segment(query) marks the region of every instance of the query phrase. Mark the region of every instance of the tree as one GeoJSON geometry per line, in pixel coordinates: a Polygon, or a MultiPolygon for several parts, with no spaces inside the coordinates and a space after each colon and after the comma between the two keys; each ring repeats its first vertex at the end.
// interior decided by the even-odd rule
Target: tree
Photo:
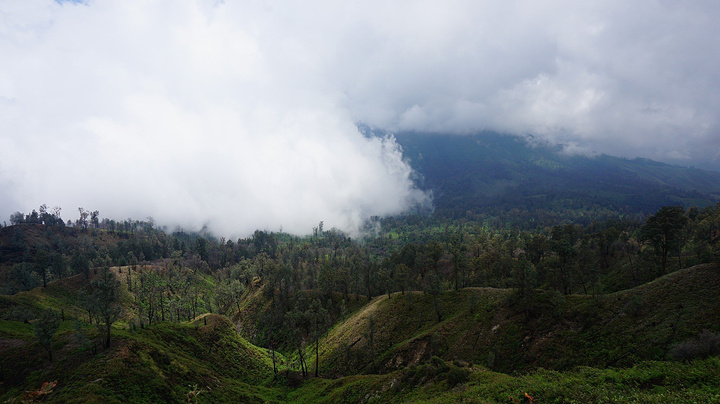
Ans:
{"type": "Polygon", "coordinates": [[[411,277],[412,275],[411,269],[405,264],[401,263],[395,267],[393,273],[394,281],[396,288],[400,289],[404,296],[406,290],[408,290],[412,279],[411,277]]]}
{"type": "Polygon", "coordinates": [[[52,346],[53,338],[60,325],[60,320],[58,314],[51,310],[44,310],[40,317],[35,323],[35,334],[39,344],[47,351],[48,358],[51,362],[53,361],[52,352],[52,346]]]}
{"type": "Polygon", "coordinates": [[[111,326],[119,317],[121,310],[119,291],[120,283],[115,274],[107,268],[103,268],[98,277],[92,281],[91,286],[92,290],[91,295],[91,300],[94,305],[94,309],[103,327],[102,331],[104,334],[104,348],[110,347],[111,335],[111,326]]]}
{"type": "Polygon", "coordinates": [[[536,279],[536,273],[531,263],[526,258],[524,254],[514,261],[513,268],[513,274],[515,286],[518,290],[521,297],[525,297],[525,295],[535,287],[536,279]]]}
{"type": "Polygon", "coordinates": [[[368,352],[371,358],[373,368],[375,365],[375,339],[376,325],[374,315],[370,314],[368,317],[368,326],[367,330],[365,334],[367,345],[368,352]]]}
{"type": "Polygon", "coordinates": [[[56,219],[48,212],[48,208],[46,204],[42,204],[39,208],[39,219],[40,223],[44,224],[47,226],[51,226],[55,225],[56,219]]]}
{"type": "Polygon", "coordinates": [[[87,220],[90,213],[90,212],[81,207],[78,208],[78,209],[80,216],[78,220],[76,221],[76,225],[80,227],[84,230],[85,229],[87,229],[88,225],[88,220],[87,220]]]}
{"type": "Polygon", "coordinates": [[[58,224],[62,223],[61,214],[62,207],[57,206],[53,208],[51,213],[54,219],[58,224]]]}
{"type": "Polygon", "coordinates": [[[682,266],[680,253],[684,243],[683,240],[684,233],[688,223],[688,219],[682,206],[664,206],[654,215],[650,216],[640,230],[640,240],[646,242],[650,243],[656,254],[660,259],[662,274],[666,273],[667,261],[668,256],[671,251],[676,251],[680,265],[682,266]]]}
{"type": "Polygon", "coordinates": [[[50,265],[50,257],[47,252],[45,248],[38,248],[35,256],[35,260],[34,264],[36,272],[39,274],[43,281],[43,288],[47,287],[47,280],[48,268],[50,265]]]}
{"type": "Polygon", "coordinates": [[[218,283],[215,289],[215,303],[218,308],[218,312],[221,314],[226,314],[230,312],[234,306],[240,312],[240,304],[242,295],[245,291],[245,285],[237,279],[228,279],[218,283]]]}
{"type": "Polygon", "coordinates": [[[315,351],[316,355],[315,366],[315,377],[319,377],[319,341],[322,334],[325,330],[326,324],[328,317],[328,313],[326,309],[322,307],[320,300],[314,298],[306,314],[310,321],[312,329],[312,337],[315,343],[315,351]]]}
{"type": "Polygon", "coordinates": [[[11,268],[9,273],[10,281],[4,285],[5,288],[2,293],[5,294],[13,294],[25,290],[29,290],[39,285],[40,281],[34,272],[31,264],[23,262],[23,263],[14,264],[11,268]]]}
{"type": "Polygon", "coordinates": [[[466,253],[467,253],[467,248],[463,243],[462,245],[459,241],[453,244],[451,252],[452,253],[451,260],[453,270],[454,286],[455,290],[459,290],[461,286],[464,286],[464,279],[466,268],[468,265],[466,253]]]}
{"type": "Polygon", "coordinates": [[[201,260],[207,262],[208,258],[208,241],[205,237],[200,237],[196,239],[195,246],[195,252],[199,255],[201,260]]]}
{"type": "Polygon", "coordinates": [[[720,202],[714,207],[709,207],[703,210],[704,215],[696,219],[697,222],[694,227],[693,238],[698,259],[707,262],[717,259],[718,247],[720,243],[720,202]]]}
{"type": "Polygon", "coordinates": [[[65,275],[67,267],[67,261],[65,257],[61,253],[55,252],[51,254],[50,259],[51,266],[50,266],[53,276],[57,279],[61,279],[65,275]]]}
{"type": "Polygon", "coordinates": [[[99,227],[99,211],[97,210],[90,212],[91,222],[96,229],[100,228],[99,227]]]}
{"type": "Polygon", "coordinates": [[[558,258],[558,278],[563,294],[567,294],[571,293],[571,275],[578,252],[576,244],[580,236],[580,227],[571,224],[567,224],[563,226],[554,226],[551,232],[550,245],[551,250],[555,253],[558,258]]]}
{"type": "Polygon", "coordinates": [[[285,313],[284,320],[285,332],[289,340],[297,349],[299,362],[303,378],[307,377],[307,366],[305,357],[303,352],[304,338],[304,331],[306,327],[306,318],[305,313],[301,311],[297,307],[292,310],[285,313]]]}
{"type": "Polygon", "coordinates": [[[438,297],[442,291],[442,280],[440,276],[434,271],[430,271],[426,276],[425,283],[424,292],[431,295],[433,299],[433,307],[434,307],[438,322],[442,321],[442,312],[440,304],[438,297]]]}
{"type": "Polygon", "coordinates": [[[37,211],[33,209],[30,215],[27,215],[25,221],[28,223],[38,223],[40,222],[40,218],[38,213],[37,211]]]}
{"type": "Polygon", "coordinates": [[[81,273],[84,275],[85,279],[89,279],[90,273],[90,261],[86,255],[76,250],[71,259],[70,265],[73,273],[77,274],[81,273]]]}
{"type": "Polygon", "coordinates": [[[13,213],[12,213],[10,217],[11,226],[12,225],[17,225],[24,222],[25,219],[23,214],[21,212],[17,211],[13,213]]]}

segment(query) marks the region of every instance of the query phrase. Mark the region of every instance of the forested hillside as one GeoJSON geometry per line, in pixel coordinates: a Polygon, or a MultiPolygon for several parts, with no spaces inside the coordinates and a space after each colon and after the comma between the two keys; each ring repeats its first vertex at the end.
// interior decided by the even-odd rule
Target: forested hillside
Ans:
{"type": "Polygon", "coordinates": [[[433,391],[447,391],[451,401],[466,393],[451,389],[460,384],[471,390],[489,376],[500,383],[482,396],[488,401],[499,400],[511,385],[527,386],[507,394],[521,399],[524,392],[549,400],[574,398],[562,384],[591,376],[576,366],[621,367],[613,377],[642,379],[622,388],[612,385],[577,392],[578,401],[599,391],[624,397],[690,396],[705,399],[720,394],[712,385],[718,358],[700,361],[720,350],[720,303],[716,298],[720,258],[720,206],[697,207],[665,206],[643,220],[617,219],[583,225],[568,223],[523,230],[504,226],[494,217],[478,220],[419,215],[373,220],[362,238],[355,239],[319,223],[310,237],[258,231],[248,238],[229,240],[206,234],[160,229],[151,221],[113,221],[81,208],[79,219],[66,221],[43,206],[36,212],[13,215],[13,225],[0,228],[0,274],[5,295],[0,300],[2,400],[13,399],[41,387],[42,382],[58,381],[47,398],[59,401],[169,401],[192,399],[214,403],[238,397],[259,401],[319,400],[318,388],[347,402],[423,400],[434,396],[433,391]],[[665,360],[694,360],[693,379],[673,375],[681,364],[665,360]],[[549,381],[540,369],[563,371],[549,381]],[[528,375],[508,380],[494,372],[528,375]],[[340,377],[337,383],[328,385],[321,381],[340,377]]]}
{"type": "Polygon", "coordinates": [[[625,159],[604,155],[589,156],[565,154],[561,146],[552,145],[531,137],[527,138],[485,132],[467,136],[451,136],[440,134],[400,133],[396,136],[412,166],[419,173],[423,187],[433,191],[436,211],[446,217],[462,217],[468,212],[489,214],[521,227],[553,225],[558,219],[569,219],[576,223],[588,224],[594,220],[603,220],[619,216],[642,218],[663,206],[676,205],[701,207],[717,203],[720,199],[720,173],[692,168],[684,168],[642,159],[625,159]]]}

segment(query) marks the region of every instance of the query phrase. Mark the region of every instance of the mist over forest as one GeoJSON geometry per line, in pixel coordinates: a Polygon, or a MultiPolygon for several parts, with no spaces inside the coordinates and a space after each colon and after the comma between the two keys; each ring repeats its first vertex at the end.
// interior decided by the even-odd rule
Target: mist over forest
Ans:
{"type": "Polygon", "coordinates": [[[392,138],[362,136],[358,123],[387,133],[422,132],[458,136],[492,131],[559,144],[566,154],[640,157],[678,165],[718,169],[717,60],[707,57],[720,51],[715,40],[717,5],[681,6],[658,2],[630,5],[620,2],[577,4],[560,1],[495,3],[458,0],[450,3],[314,2],[301,5],[285,2],[270,6],[245,2],[182,1],[178,3],[31,0],[3,4],[0,77],[0,218],[45,204],[74,211],[79,206],[97,209],[115,220],[152,217],[160,224],[198,229],[206,225],[218,233],[243,237],[258,229],[307,234],[317,221],[350,232],[370,216],[393,216],[429,200],[413,183],[411,169],[392,138]]]}
{"type": "Polygon", "coordinates": [[[350,1],[263,2],[199,0],[0,0],[0,402],[69,403],[404,403],[408,402],[557,403],[720,402],[720,87],[720,3],[538,0],[350,1]]]}

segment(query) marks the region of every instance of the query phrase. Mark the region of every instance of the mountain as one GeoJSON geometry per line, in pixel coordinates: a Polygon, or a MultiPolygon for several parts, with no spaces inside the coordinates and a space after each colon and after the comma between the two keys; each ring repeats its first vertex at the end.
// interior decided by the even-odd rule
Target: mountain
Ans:
{"type": "Polygon", "coordinates": [[[469,211],[502,214],[515,209],[522,211],[535,212],[543,210],[556,212],[573,211],[572,221],[582,221],[582,217],[629,215],[637,215],[641,218],[666,205],[705,206],[720,202],[720,172],[674,166],[645,159],[626,159],[605,155],[589,156],[564,154],[561,146],[549,144],[530,137],[524,138],[487,132],[464,136],[405,132],[395,135],[404,155],[419,175],[418,184],[422,188],[433,192],[436,212],[444,216],[459,216],[469,211]]]}

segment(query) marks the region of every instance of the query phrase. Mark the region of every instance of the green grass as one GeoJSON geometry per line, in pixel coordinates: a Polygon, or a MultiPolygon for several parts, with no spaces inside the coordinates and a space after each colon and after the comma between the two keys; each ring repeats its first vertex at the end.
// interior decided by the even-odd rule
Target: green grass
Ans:
{"type": "MultiPolygon", "coordinates": [[[[6,351],[1,354],[3,361],[15,358],[15,366],[25,370],[23,377],[15,381],[15,388],[0,391],[0,401],[19,396],[23,391],[38,388],[44,381],[59,380],[58,387],[51,397],[54,402],[174,402],[185,401],[187,393],[195,388],[205,391],[199,395],[199,402],[228,402],[235,396],[242,402],[276,402],[285,394],[282,389],[265,387],[272,380],[272,365],[265,351],[250,344],[238,335],[233,324],[225,317],[207,314],[206,318],[183,324],[163,323],[132,332],[127,330],[114,330],[114,342],[112,347],[95,355],[74,345],[70,331],[64,323],[56,338],[55,361],[51,363],[45,359],[39,347],[30,342],[15,350],[14,355],[30,353],[29,359],[21,361],[6,351]]],[[[0,325],[3,330],[16,329],[18,325],[3,321],[0,325]]]]}
{"type": "Polygon", "coordinates": [[[34,329],[33,324],[16,321],[0,320],[0,337],[3,339],[10,339],[29,340],[34,338],[34,329]]]}
{"type": "Polygon", "coordinates": [[[539,403],[577,403],[600,402],[634,403],[655,402],[717,402],[720,398],[720,359],[716,357],[688,364],[664,362],[644,362],[628,369],[599,369],[585,367],[566,372],[560,372],[540,369],[524,376],[514,376],[493,372],[481,367],[467,368],[458,368],[451,364],[438,362],[428,365],[408,368],[383,375],[350,376],[336,380],[313,379],[288,395],[288,402],[312,402],[323,403],[346,402],[382,402],[455,403],[459,402],[476,403],[503,403],[512,402],[511,397],[521,402],[527,402],[525,398],[526,393],[539,403]],[[463,369],[469,374],[466,381],[453,385],[448,376],[454,369],[463,369]]]}

